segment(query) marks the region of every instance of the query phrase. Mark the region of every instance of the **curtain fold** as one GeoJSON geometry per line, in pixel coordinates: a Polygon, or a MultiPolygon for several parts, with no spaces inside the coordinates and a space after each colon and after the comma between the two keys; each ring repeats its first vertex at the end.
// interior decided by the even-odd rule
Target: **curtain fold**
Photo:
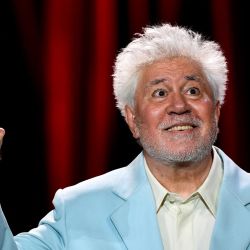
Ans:
{"type": "Polygon", "coordinates": [[[214,0],[211,1],[212,11],[212,28],[214,37],[217,42],[221,45],[227,59],[228,67],[229,71],[228,88],[226,94],[225,103],[222,108],[220,123],[221,132],[219,135],[219,143],[226,153],[230,155],[234,160],[238,159],[239,154],[239,150],[240,140],[238,136],[237,126],[238,114],[237,101],[236,94],[237,90],[235,84],[237,81],[235,74],[234,55],[233,51],[235,46],[234,39],[234,34],[232,29],[233,25],[233,21],[231,1],[229,0],[224,0],[218,1],[214,0]]]}
{"type": "Polygon", "coordinates": [[[44,21],[45,25],[44,30],[44,84],[45,93],[44,98],[45,129],[46,143],[45,148],[47,163],[46,162],[48,183],[51,198],[57,189],[72,184],[73,174],[73,167],[71,166],[74,156],[74,133],[78,132],[74,130],[74,102],[75,91],[77,83],[75,69],[80,62],[77,59],[77,51],[81,49],[81,44],[77,41],[82,39],[78,30],[81,26],[80,21],[82,6],[82,0],[69,1],[65,0],[50,0],[46,2],[44,14],[44,21]]]}
{"type": "Polygon", "coordinates": [[[85,117],[87,125],[87,139],[85,147],[87,152],[84,167],[83,165],[85,178],[93,177],[103,173],[108,170],[108,160],[110,139],[112,136],[112,131],[114,128],[114,116],[115,104],[113,99],[112,82],[113,65],[117,47],[117,25],[116,0],[104,0],[102,1],[94,0],[93,14],[94,18],[92,26],[92,42],[93,40],[92,55],[90,59],[91,65],[89,77],[88,87],[88,94],[87,98],[88,102],[88,109],[85,117]]]}

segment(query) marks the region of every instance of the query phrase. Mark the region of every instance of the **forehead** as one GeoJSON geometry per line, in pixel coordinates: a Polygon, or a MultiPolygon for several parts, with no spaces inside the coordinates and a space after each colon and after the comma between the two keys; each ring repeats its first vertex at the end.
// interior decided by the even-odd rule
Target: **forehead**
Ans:
{"type": "Polygon", "coordinates": [[[206,79],[204,74],[202,68],[199,63],[189,58],[185,57],[175,57],[173,58],[169,58],[154,62],[148,65],[144,66],[144,67],[141,71],[140,77],[141,75],[141,80],[149,81],[160,78],[165,78],[170,80],[173,79],[177,79],[179,78],[186,79],[189,77],[197,79],[204,81],[206,79]]]}

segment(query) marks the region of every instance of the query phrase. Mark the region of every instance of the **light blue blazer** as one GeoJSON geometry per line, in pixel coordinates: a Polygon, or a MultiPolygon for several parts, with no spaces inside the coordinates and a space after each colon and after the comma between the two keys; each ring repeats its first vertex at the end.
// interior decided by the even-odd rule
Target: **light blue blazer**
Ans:
{"type": "MultiPolygon", "coordinates": [[[[2,211],[0,218],[0,249],[7,250],[21,249],[26,250],[57,250],[61,249],[74,250],[163,250],[160,233],[158,228],[154,198],[143,165],[143,157],[142,153],[128,166],[64,189],[58,190],[53,200],[55,209],[41,220],[38,227],[27,233],[21,233],[13,238],[4,217],[2,211]]],[[[218,148],[218,152],[222,159],[224,168],[224,174],[220,193],[215,225],[210,246],[210,250],[250,250],[250,175],[241,169],[218,148]]]]}

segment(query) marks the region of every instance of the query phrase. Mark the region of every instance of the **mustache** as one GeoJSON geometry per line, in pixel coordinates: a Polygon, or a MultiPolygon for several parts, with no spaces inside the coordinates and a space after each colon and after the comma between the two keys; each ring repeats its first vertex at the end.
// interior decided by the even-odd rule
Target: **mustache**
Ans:
{"type": "Polygon", "coordinates": [[[189,125],[194,127],[198,127],[201,126],[202,122],[199,118],[190,116],[174,116],[174,117],[166,121],[161,122],[158,126],[159,129],[163,129],[165,130],[170,128],[174,126],[183,125],[189,125]]]}

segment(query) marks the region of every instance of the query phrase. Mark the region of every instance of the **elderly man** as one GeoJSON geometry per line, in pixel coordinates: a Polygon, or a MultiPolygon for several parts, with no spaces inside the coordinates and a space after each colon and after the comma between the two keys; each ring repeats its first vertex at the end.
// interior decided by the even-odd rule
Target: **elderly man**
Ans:
{"type": "Polygon", "coordinates": [[[77,250],[81,249],[106,250],[118,249],[141,250],[173,250],[241,250],[250,249],[250,176],[238,166],[218,148],[213,145],[217,136],[220,111],[225,96],[227,77],[227,64],[219,45],[212,41],[204,40],[201,35],[185,28],[164,24],[145,28],[144,33],[133,39],[131,43],[119,53],[115,64],[114,81],[114,91],[118,107],[125,119],[134,137],[142,147],[142,152],[129,166],[115,170],[106,174],[58,191],[53,201],[56,208],[41,220],[38,227],[26,233],[19,234],[13,238],[3,215],[1,229],[5,234],[0,245],[9,246],[2,249],[20,249],[28,250],[63,249],[77,250]]]}

